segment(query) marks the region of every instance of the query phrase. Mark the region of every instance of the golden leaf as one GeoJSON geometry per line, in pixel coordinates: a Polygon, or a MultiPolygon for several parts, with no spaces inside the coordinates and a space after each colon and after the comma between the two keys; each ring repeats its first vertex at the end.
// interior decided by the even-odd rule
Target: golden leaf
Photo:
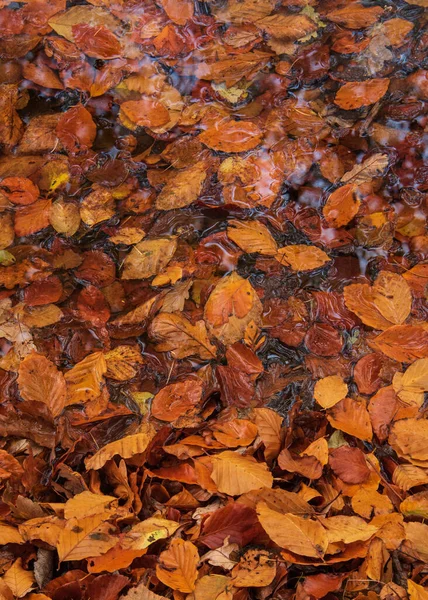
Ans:
{"type": "Polygon", "coordinates": [[[22,559],[19,557],[5,573],[2,580],[10,589],[13,593],[15,597],[20,598],[29,592],[32,588],[36,586],[36,582],[33,573],[24,569],[22,566],[22,559]]]}
{"type": "Polygon", "coordinates": [[[126,550],[139,550],[147,548],[150,545],[158,540],[167,538],[173,535],[180,526],[180,523],[159,517],[151,517],[140,522],[125,533],[121,541],[122,547],[126,550]]]}
{"type": "Polygon", "coordinates": [[[279,249],[275,257],[281,264],[290,268],[294,271],[310,271],[321,267],[330,261],[330,257],[322,250],[315,246],[307,245],[289,245],[279,249]]]}
{"type": "Polygon", "coordinates": [[[248,280],[243,278],[235,272],[222,278],[211,293],[206,303],[204,311],[204,317],[211,333],[227,346],[242,339],[248,324],[252,321],[259,324],[262,312],[262,305],[256,292],[248,280]]]}
{"type": "Polygon", "coordinates": [[[413,465],[405,464],[403,465],[398,465],[394,470],[392,478],[394,484],[406,492],[412,488],[428,483],[428,472],[421,468],[413,465]]]}
{"type": "Polygon", "coordinates": [[[88,5],[79,5],[73,7],[66,11],[57,13],[49,19],[49,24],[56,33],[70,41],[74,41],[73,26],[80,24],[86,24],[94,27],[103,26],[113,30],[121,23],[108,11],[102,8],[88,5]]]}
{"type": "Polygon", "coordinates": [[[106,372],[107,368],[105,358],[102,352],[96,352],[89,355],[64,374],[67,387],[67,405],[87,402],[96,398],[100,395],[103,376],[106,372]]]}
{"type": "Polygon", "coordinates": [[[175,176],[170,179],[163,188],[156,200],[156,207],[160,210],[170,210],[184,207],[189,205],[197,200],[202,192],[203,186],[208,174],[208,166],[206,161],[199,161],[194,164],[180,171],[176,172],[175,176]]]}
{"type": "Polygon", "coordinates": [[[283,514],[269,508],[265,502],[260,502],[257,506],[257,512],[259,521],[263,528],[272,540],[280,547],[299,555],[317,558],[322,558],[328,546],[328,539],[326,531],[319,522],[289,513],[283,514]]]}
{"type": "Polygon", "coordinates": [[[156,350],[160,352],[171,352],[173,357],[179,359],[194,355],[206,360],[215,358],[217,352],[216,348],[209,340],[206,327],[205,322],[201,320],[194,325],[184,317],[178,314],[172,314],[164,312],[156,316],[153,320],[149,328],[149,334],[156,344],[156,350]]]}
{"type": "Polygon", "coordinates": [[[239,588],[252,587],[263,587],[271,584],[276,574],[276,562],[268,550],[250,549],[242,556],[238,565],[233,570],[232,574],[233,578],[232,582],[234,586],[239,588]]]}
{"type": "MultiPolygon", "coordinates": [[[[428,588],[421,585],[417,584],[410,579],[407,579],[407,589],[409,596],[410,600],[428,600],[428,588]]],[[[428,7],[428,2],[427,5],[428,7]]]]}
{"type": "Polygon", "coordinates": [[[85,224],[91,227],[99,223],[111,219],[115,214],[115,202],[112,194],[110,190],[105,188],[98,188],[93,191],[83,199],[80,205],[80,218],[85,224]]]}
{"type": "Polygon", "coordinates": [[[133,457],[134,455],[143,453],[148,446],[152,438],[152,435],[149,431],[130,435],[108,444],[102,448],[91,457],[85,460],[86,469],[92,469],[97,470],[102,468],[106,462],[116,455],[118,455],[125,459],[133,457]]]}
{"type": "Polygon", "coordinates": [[[314,397],[320,406],[326,409],[332,407],[345,398],[348,392],[348,387],[341,377],[335,375],[328,376],[317,381],[314,388],[314,397]]]}
{"type": "Polygon", "coordinates": [[[66,402],[66,384],[64,376],[49,359],[42,355],[33,352],[25,357],[19,366],[18,377],[18,385],[20,394],[24,400],[40,402],[47,406],[53,417],[57,417],[62,411],[66,402]]]}
{"type": "Polygon", "coordinates": [[[252,456],[244,456],[232,451],[226,451],[212,457],[212,461],[213,469],[211,477],[216,484],[219,491],[232,496],[242,494],[265,487],[271,489],[273,482],[273,478],[266,464],[257,462],[252,456]]]}
{"type": "Polygon", "coordinates": [[[21,535],[17,529],[11,525],[1,522],[0,523],[0,539],[2,540],[2,544],[6,545],[11,543],[16,544],[20,544],[25,543],[21,535]]]}
{"type": "MultiPolygon", "coordinates": [[[[400,510],[404,516],[413,517],[421,517],[425,519],[428,518],[428,491],[423,491],[410,496],[400,503],[400,510]]],[[[422,481],[421,484],[427,483],[428,478],[428,474],[425,472],[425,481],[422,481]]]]}
{"type": "Polygon", "coordinates": [[[114,527],[106,521],[110,516],[110,514],[99,513],[88,517],[80,518],[73,518],[69,520],[59,536],[57,545],[58,557],[60,562],[66,561],[79,560],[91,557],[99,556],[105,553],[116,544],[118,538],[112,535],[114,527]]]}
{"type": "Polygon", "coordinates": [[[120,116],[125,125],[128,119],[133,124],[143,127],[157,127],[167,124],[170,118],[168,110],[162,102],[146,97],[139,100],[134,100],[123,102],[120,108],[120,116]]]}
{"type": "Polygon", "coordinates": [[[428,420],[412,418],[402,419],[393,423],[389,437],[389,443],[399,456],[406,458],[418,466],[428,466],[428,420]],[[421,461],[427,464],[419,464],[421,461]]]}
{"type": "Polygon", "coordinates": [[[377,533],[378,529],[379,528],[367,523],[363,518],[354,516],[337,515],[323,520],[322,525],[326,528],[329,544],[333,544],[338,542],[342,542],[346,544],[350,544],[359,541],[367,541],[377,533]]]}
{"type": "Polygon", "coordinates": [[[68,237],[74,235],[79,228],[81,219],[79,209],[77,205],[71,202],[65,202],[61,200],[53,203],[50,209],[49,218],[50,223],[56,231],[68,237]]]}
{"type": "Polygon", "coordinates": [[[84,491],[69,499],[64,506],[64,517],[67,519],[89,517],[100,513],[107,514],[112,514],[116,511],[118,503],[118,499],[113,496],[93,493],[89,491],[84,491]]]}
{"type": "Polygon", "coordinates": [[[184,593],[191,593],[195,588],[195,583],[198,575],[197,566],[199,559],[197,548],[190,542],[177,538],[172,541],[168,549],[162,552],[159,556],[159,561],[156,567],[156,574],[159,580],[166,585],[174,590],[177,590],[184,593]]]}
{"type": "Polygon", "coordinates": [[[379,350],[389,357],[400,362],[411,363],[417,359],[428,356],[428,332],[423,325],[414,324],[416,325],[400,325],[389,327],[388,329],[369,341],[369,345],[376,350],[379,350]]]}
{"type": "Polygon", "coordinates": [[[234,221],[229,222],[227,231],[228,237],[238,245],[243,251],[250,253],[258,253],[263,255],[272,256],[276,254],[277,250],[277,245],[268,228],[262,223],[256,220],[250,221],[234,221]]]}
{"type": "Polygon", "coordinates": [[[123,346],[118,346],[105,354],[105,358],[107,367],[106,377],[119,381],[126,381],[133,378],[137,372],[137,365],[143,364],[143,359],[141,353],[141,351],[138,346],[133,346],[121,345],[123,346]]]}
{"type": "Polygon", "coordinates": [[[145,239],[136,245],[126,257],[122,274],[122,279],[145,279],[157,274],[166,267],[172,258],[177,248],[177,238],[173,235],[172,237],[145,239]]]}

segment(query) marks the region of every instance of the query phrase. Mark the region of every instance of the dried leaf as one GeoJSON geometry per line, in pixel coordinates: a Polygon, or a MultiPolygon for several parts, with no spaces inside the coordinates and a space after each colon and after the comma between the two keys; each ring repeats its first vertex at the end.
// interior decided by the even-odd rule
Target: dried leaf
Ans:
{"type": "Polygon", "coordinates": [[[156,567],[156,574],[160,581],[172,589],[185,593],[191,593],[195,588],[195,584],[197,577],[197,565],[199,561],[199,557],[197,549],[191,542],[177,538],[172,541],[168,549],[161,553],[159,557],[159,561],[156,567]]]}
{"type": "Polygon", "coordinates": [[[63,375],[50,360],[41,354],[31,353],[20,363],[18,377],[18,384],[20,394],[24,400],[31,401],[40,402],[46,405],[53,417],[57,417],[62,411],[65,405],[67,396],[66,381],[63,375]]]}
{"type": "Polygon", "coordinates": [[[102,468],[105,464],[105,463],[116,455],[118,455],[125,459],[129,458],[137,454],[141,454],[147,449],[152,437],[149,431],[126,436],[123,438],[108,444],[102,448],[91,457],[85,460],[86,469],[92,469],[97,470],[102,468]]]}
{"type": "Polygon", "coordinates": [[[198,356],[202,359],[209,360],[216,357],[217,352],[215,347],[209,340],[206,327],[205,322],[201,320],[194,325],[182,316],[177,314],[171,314],[164,312],[153,319],[149,329],[149,333],[151,337],[156,343],[156,349],[160,352],[170,352],[177,359],[183,358],[194,355],[198,356]]]}
{"type": "Polygon", "coordinates": [[[272,487],[273,479],[266,465],[257,462],[253,457],[241,455],[231,451],[226,451],[213,456],[213,470],[211,476],[220,491],[229,495],[238,495],[265,487],[269,488],[272,487]]]}

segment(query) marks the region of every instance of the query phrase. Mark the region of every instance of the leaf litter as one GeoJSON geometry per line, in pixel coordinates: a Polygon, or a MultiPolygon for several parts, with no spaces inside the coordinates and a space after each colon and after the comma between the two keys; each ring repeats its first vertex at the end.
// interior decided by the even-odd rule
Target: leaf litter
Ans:
{"type": "Polygon", "coordinates": [[[427,1],[263,0],[55,0],[49,1],[0,2],[0,360],[0,597],[30,600],[426,600],[428,596],[428,434],[426,396],[428,392],[428,272],[426,131],[428,90],[427,1]]]}

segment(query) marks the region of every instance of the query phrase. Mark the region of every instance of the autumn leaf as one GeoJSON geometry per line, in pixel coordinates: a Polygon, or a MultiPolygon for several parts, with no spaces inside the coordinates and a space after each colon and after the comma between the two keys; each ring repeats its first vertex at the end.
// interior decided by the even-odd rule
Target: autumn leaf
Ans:
{"type": "Polygon", "coordinates": [[[24,569],[22,565],[22,559],[18,558],[6,571],[3,576],[2,580],[8,587],[15,597],[20,598],[29,592],[32,588],[36,586],[36,581],[32,572],[24,569]]]}
{"type": "Polygon", "coordinates": [[[106,377],[119,381],[126,381],[133,378],[137,373],[138,365],[144,364],[140,349],[135,346],[122,345],[124,346],[118,346],[105,354],[106,366],[107,366],[106,377]]]}
{"type": "Polygon", "coordinates": [[[138,523],[130,530],[126,532],[121,541],[122,547],[126,550],[142,550],[158,540],[167,538],[173,535],[180,526],[177,522],[157,517],[151,517],[138,523]]]}
{"type": "Polygon", "coordinates": [[[57,417],[61,413],[65,406],[67,393],[65,379],[63,375],[50,360],[41,354],[31,353],[20,363],[18,377],[18,384],[20,394],[24,400],[31,401],[40,402],[46,405],[53,417],[57,417]]]}
{"type": "Polygon", "coordinates": [[[274,256],[277,251],[277,245],[270,232],[266,226],[257,221],[230,221],[228,228],[228,237],[238,245],[244,252],[252,253],[256,252],[263,255],[274,256]]]}
{"type": "Polygon", "coordinates": [[[103,514],[104,515],[109,513],[113,514],[117,508],[118,503],[118,499],[113,496],[93,493],[89,491],[83,491],[68,500],[64,506],[64,517],[68,520],[74,518],[78,518],[87,517],[99,514],[103,514]]]}
{"type": "Polygon", "coordinates": [[[73,26],[81,24],[87,24],[93,27],[101,26],[106,27],[112,30],[118,26],[119,22],[110,12],[102,8],[96,6],[86,5],[77,5],[64,12],[59,12],[52,17],[49,21],[49,25],[59,35],[65,37],[67,40],[74,41],[73,26]]]}
{"type": "Polygon", "coordinates": [[[345,398],[348,392],[348,387],[341,377],[336,375],[332,375],[317,381],[314,388],[314,398],[324,409],[330,408],[345,398]]]}
{"type": "Polygon", "coordinates": [[[253,149],[261,143],[263,133],[254,123],[247,121],[237,121],[224,119],[199,135],[199,140],[211,149],[224,152],[243,152],[253,149]]]}
{"type": "Polygon", "coordinates": [[[370,470],[364,454],[359,448],[347,446],[344,445],[331,450],[329,458],[329,464],[335,474],[344,482],[350,484],[360,484],[365,482],[370,476],[370,470]]]}
{"type": "Polygon", "coordinates": [[[330,259],[328,255],[322,250],[314,246],[300,245],[291,245],[279,249],[275,257],[281,264],[290,268],[294,271],[307,271],[319,268],[325,265],[330,259]]]}
{"type": "Polygon", "coordinates": [[[188,379],[167,386],[161,389],[155,396],[152,403],[152,412],[153,416],[163,421],[172,422],[189,412],[199,404],[202,394],[202,381],[195,379],[188,379]]]}
{"type": "Polygon", "coordinates": [[[38,188],[30,179],[23,177],[5,177],[0,183],[0,192],[11,202],[16,205],[28,205],[33,203],[40,197],[40,192],[38,188]]]}
{"type": "Polygon", "coordinates": [[[96,398],[100,395],[103,378],[107,369],[105,358],[102,352],[96,352],[89,355],[64,374],[65,379],[67,386],[67,396],[66,405],[77,404],[83,402],[87,402],[96,398]]]}
{"type": "Polygon", "coordinates": [[[115,205],[113,197],[109,189],[98,188],[93,191],[84,198],[80,204],[79,212],[81,220],[88,226],[92,227],[97,224],[110,219],[115,215],[115,205]]]}
{"type": "Polygon", "coordinates": [[[333,227],[337,228],[347,225],[355,216],[358,212],[360,205],[360,200],[358,197],[358,192],[354,184],[348,184],[338,188],[330,194],[323,208],[323,214],[328,224],[333,227]]]}
{"type": "Polygon", "coordinates": [[[50,208],[49,221],[53,228],[59,233],[63,234],[68,237],[73,236],[79,228],[81,222],[79,209],[76,204],[70,202],[66,203],[62,201],[54,202],[50,208]]]}
{"type": "Polygon", "coordinates": [[[212,292],[205,305],[204,317],[209,329],[212,334],[225,344],[232,344],[242,338],[248,324],[253,321],[257,324],[260,320],[262,305],[254,289],[249,281],[239,276],[236,272],[232,273],[221,279],[212,292]]]}
{"type": "Polygon", "coordinates": [[[410,579],[407,579],[407,592],[408,590],[410,600],[428,600],[428,589],[421,585],[417,584],[410,579]]]}
{"type": "Polygon", "coordinates": [[[389,158],[387,154],[376,153],[367,158],[360,163],[355,165],[350,171],[345,172],[340,181],[347,184],[352,183],[355,185],[359,185],[371,181],[373,178],[381,176],[385,171],[389,163],[389,158]]]}
{"type": "Polygon", "coordinates": [[[44,199],[40,199],[31,204],[18,209],[15,214],[15,232],[18,237],[28,236],[38,232],[49,226],[49,217],[52,201],[44,199]]]}
{"type": "Polygon", "coordinates": [[[277,545],[294,553],[299,555],[317,558],[322,558],[328,546],[328,539],[326,531],[319,522],[298,516],[289,513],[283,514],[269,508],[264,502],[260,502],[257,506],[257,512],[259,520],[263,528],[269,536],[277,545]]]}
{"type": "Polygon", "coordinates": [[[162,552],[159,556],[159,561],[156,567],[156,574],[160,581],[172,589],[185,593],[191,593],[195,588],[195,584],[197,577],[197,566],[199,561],[199,557],[197,549],[191,542],[177,538],[172,541],[168,549],[162,552]]]}
{"type": "Polygon", "coordinates": [[[323,527],[327,530],[327,537],[330,545],[338,542],[342,542],[346,544],[350,544],[359,541],[366,541],[372,537],[377,533],[378,529],[377,527],[367,523],[364,519],[354,516],[337,515],[323,520],[322,523],[323,527]]]}
{"type": "Polygon", "coordinates": [[[158,273],[165,268],[172,258],[177,248],[177,239],[174,235],[173,237],[146,239],[135,245],[131,251],[126,257],[123,266],[122,279],[145,279],[158,273]]]}
{"type": "Polygon", "coordinates": [[[372,429],[369,414],[363,401],[358,401],[347,397],[328,410],[327,417],[331,425],[335,428],[359,439],[369,441],[372,439],[372,429]]]}
{"type": "Polygon", "coordinates": [[[156,207],[161,210],[168,210],[180,208],[187,206],[198,199],[201,193],[208,174],[208,164],[204,161],[198,161],[193,165],[186,168],[179,172],[169,181],[165,185],[156,199],[156,207]]]}
{"type": "Polygon", "coordinates": [[[262,463],[258,463],[252,456],[241,456],[240,454],[230,451],[225,451],[213,457],[213,470],[211,476],[220,491],[230,495],[238,495],[264,487],[272,487],[273,480],[268,468],[262,463]]]}
{"type": "Polygon", "coordinates": [[[389,79],[372,79],[367,81],[355,82],[349,82],[343,85],[336,94],[334,102],[341,108],[345,110],[352,110],[373,104],[379,100],[384,96],[388,89],[390,81],[389,79]]]}
{"type": "Polygon", "coordinates": [[[276,562],[267,550],[248,550],[242,558],[239,563],[232,573],[233,581],[233,585],[238,588],[255,587],[264,587],[270,585],[276,574],[276,562]]]}
{"type": "Polygon", "coordinates": [[[428,448],[427,441],[428,421],[423,419],[410,418],[397,421],[392,425],[389,437],[389,442],[392,448],[396,451],[398,455],[409,459],[417,464],[422,463],[420,466],[425,466],[426,462],[428,466],[428,448]]]}
{"type": "Polygon", "coordinates": [[[58,557],[60,562],[74,560],[81,560],[85,558],[102,555],[116,544],[117,538],[111,534],[114,532],[114,527],[105,520],[111,515],[102,513],[99,513],[94,515],[82,518],[74,517],[67,521],[59,536],[57,544],[58,557]]]}
{"type": "Polygon", "coordinates": [[[367,7],[358,2],[354,2],[347,6],[327,13],[326,18],[331,21],[345,26],[346,27],[358,29],[367,27],[377,22],[379,18],[383,13],[383,9],[379,6],[367,7]]]}
{"type": "Polygon", "coordinates": [[[255,422],[257,426],[258,433],[265,447],[264,452],[264,456],[268,462],[274,459],[278,456],[280,450],[282,438],[281,431],[282,417],[272,410],[268,408],[255,408],[255,422]]]}
{"type": "Polygon", "coordinates": [[[148,446],[152,438],[150,430],[126,436],[116,441],[114,441],[106,445],[97,452],[91,457],[87,459],[85,463],[87,469],[100,470],[105,464],[105,463],[116,455],[118,455],[125,459],[144,452],[148,446]]]}
{"type": "Polygon", "coordinates": [[[158,127],[166,124],[169,120],[169,112],[162,102],[148,98],[142,98],[144,99],[133,101],[127,101],[122,103],[120,109],[122,114],[134,124],[138,126],[147,127],[158,127]]]}
{"type": "Polygon", "coordinates": [[[170,352],[176,358],[183,358],[194,355],[206,360],[214,359],[217,352],[215,347],[209,340],[206,327],[205,322],[201,320],[193,324],[182,316],[178,314],[172,314],[164,312],[154,318],[150,326],[149,331],[150,336],[156,343],[156,349],[160,352],[170,352]]]}
{"type": "Polygon", "coordinates": [[[384,353],[388,357],[401,362],[411,363],[419,358],[425,358],[428,354],[428,331],[421,325],[412,325],[398,325],[390,327],[374,338],[369,341],[371,347],[384,353]]]}

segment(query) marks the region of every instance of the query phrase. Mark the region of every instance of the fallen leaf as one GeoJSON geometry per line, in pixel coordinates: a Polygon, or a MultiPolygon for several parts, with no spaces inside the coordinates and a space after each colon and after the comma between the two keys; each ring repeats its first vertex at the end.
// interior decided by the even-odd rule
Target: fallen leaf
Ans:
{"type": "Polygon", "coordinates": [[[162,552],[159,556],[159,561],[156,567],[156,574],[160,581],[172,589],[185,593],[191,593],[195,588],[195,583],[198,575],[197,566],[199,559],[197,548],[190,542],[177,538],[172,541],[168,549],[162,552]]]}
{"type": "Polygon", "coordinates": [[[122,279],[145,279],[157,274],[167,266],[177,249],[177,239],[174,235],[173,237],[146,239],[135,245],[129,254],[125,258],[122,275],[122,279]]]}
{"type": "Polygon", "coordinates": [[[188,379],[164,387],[154,397],[151,408],[153,416],[163,421],[172,422],[189,412],[197,406],[201,400],[202,394],[202,381],[197,379],[188,379]]]}
{"type": "Polygon", "coordinates": [[[330,257],[322,250],[315,246],[299,245],[291,245],[279,249],[275,257],[281,264],[288,267],[297,272],[313,270],[323,266],[330,261],[330,257]]]}
{"type": "Polygon", "coordinates": [[[323,208],[323,214],[328,224],[335,228],[341,227],[347,225],[355,216],[358,213],[361,202],[358,196],[358,192],[355,185],[351,183],[338,188],[330,194],[323,208]]]}
{"type": "Polygon", "coordinates": [[[254,124],[248,121],[237,121],[224,119],[199,135],[199,140],[205,145],[214,150],[225,152],[242,152],[250,150],[256,147],[261,143],[263,135],[262,131],[254,124]]]}
{"type": "Polygon", "coordinates": [[[67,396],[66,405],[74,404],[78,404],[82,402],[87,402],[96,398],[100,395],[104,376],[107,370],[105,358],[102,352],[96,352],[89,355],[64,374],[65,379],[67,386],[67,396]]]}
{"type": "Polygon", "coordinates": [[[273,479],[271,474],[264,463],[258,463],[252,456],[243,456],[235,452],[230,451],[226,451],[214,456],[212,460],[213,468],[211,476],[220,491],[229,495],[238,495],[265,487],[269,488],[272,487],[273,479]]]}
{"type": "Polygon", "coordinates": [[[331,375],[317,381],[314,388],[314,399],[325,409],[333,407],[335,405],[346,397],[348,393],[348,387],[341,377],[335,375],[331,375]]]}
{"type": "Polygon", "coordinates": [[[270,232],[266,226],[259,222],[255,221],[230,221],[228,228],[228,237],[238,245],[243,251],[250,253],[256,253],[269,256],[274,256],[277,252],[277,245],[270,232]]]}
{"type": "MultiPolygon", "coordinates": [[[[336,94],[334,102],[341,108],[345,110],[352,110],[373,104],[379,100],[384,96],[388,89],[390,81],[389,79],[372,79],[370,80],[345,83],[336,94]]],[[[347,179],[342,179],[342,181],[350,181],[347,179]]],[[[358,183],[355,179],[353,182],[358,183]]]]}
{"type": "Polygon", "coordinates": [[[206,360],[214,359],[217,353],[215,346],[209,340],[206,327],[205,322],[201,320],[194,325],[182,316],[177,314],[171,314],[164,312],[154,318],[150,326],[149,331],[150,337],[155,341],[157,351],[162,352],[170,352],[177,359],[183,358],[194,355],[206,360]]]}
{"type": "Polygon", "coordinates": [[[100,556],[106,552],[116,544],[117,538],[112,534],[115,528],[105,520],[111,515],[102,513],[83,518],[73,518],[68,521],[59,536],[57,546],[59,562],[75,560],[81,560],[89,557],[100,556]]]}
{"type": "Polygon", "coordinates": [[[149,431],[126,436],[116,441],[109,443],[99,450],[91,457],[85,460],[86,469],[100,470],[105,464],[105,463],[116,455],[118,455],[125,459],[133,457],[134,455],[143,453],[147,448],[151,440],[151,435],[149,431]]]}

